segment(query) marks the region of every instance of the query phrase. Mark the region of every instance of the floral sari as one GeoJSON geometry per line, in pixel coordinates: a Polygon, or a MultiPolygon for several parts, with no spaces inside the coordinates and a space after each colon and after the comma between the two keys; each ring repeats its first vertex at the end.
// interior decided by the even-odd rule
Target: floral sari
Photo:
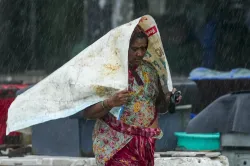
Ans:
{"type": "Polygon", "coordinates": [[[135,69],[134,69],[141,79],[144,85],[139,85],[130,71],[129,74],[129,87],[131,91],[129,102],[126,104],[121,120],[118,120],[110,113],[101,119],[98,119],[95,126],[93,134],[93,150],[95,154],[98,165],[114,166],[117,165],[142,166],[146,165],[150,166],[154,166],[154,151],[155,139],[159,137],[162,133],[159,128],[149,128],[157,118],[157,112],[155,106],[156,99],[159,93],[158,86],[158,76],[156,71],[152,65],[144,61],[135,69]]]}

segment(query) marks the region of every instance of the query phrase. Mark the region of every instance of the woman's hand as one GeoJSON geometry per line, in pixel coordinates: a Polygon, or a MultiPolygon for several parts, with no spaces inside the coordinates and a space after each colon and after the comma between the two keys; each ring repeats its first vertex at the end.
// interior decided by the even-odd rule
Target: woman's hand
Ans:
{"type": "Polygon", "coordinates": [[[87,107],[83,113],[83,117],[87,118],[88,119],[96,119],[100,118],[104,116],[114,107],[121,106],[124,104],[126,104],[129,96],[129,91],[127,90],[123,90],[116,93],[112,96],[106,100],[102,102],[97,103],[91,106],[87,107]]]}
{"type": "MultiPolygon", "coordinates": [[[[171,99],[170,99],[172,95],[175,95],[173,94],[177,91],[176,88],[173,88],[172,92],[169,92],[167,95],[167,100],[169,103],[171,99]]],[[[183,96],[179,95],[175,102],[175,104],[179,104],[181,102],[182,98],[182,97],[183,96]]]]}
{"type": "Polygon", "coordinates": [[[116,93],[108,99],[107,100],[107,104],[110,105],[108,106],[112,108],[114,107],[121,106],[127,103],[129,96],[129,91],[127,90],[123,90],[121,91],[120,91],[116,93]]]}
{"type": "MultiPolygon", "coordinates": [[[[182,99],[182,95],[180,94],[176,99],[175,104],[179,104],[180,103],[182,99]]],[[[175,94],[176,90],[177,92],[176,88],[173,88],[172,93],[172,95],[175,94]]]]}

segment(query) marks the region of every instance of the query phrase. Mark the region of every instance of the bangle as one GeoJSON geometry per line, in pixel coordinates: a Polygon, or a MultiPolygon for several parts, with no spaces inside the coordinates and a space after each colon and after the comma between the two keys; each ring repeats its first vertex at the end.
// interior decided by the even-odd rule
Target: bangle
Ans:
{"type": "Polygon", "coordinates": [[[109,105],[107,100],[106,100],[105,100],[101,102],[102,107],[104,108],[102,109],[109,109],[109,110],[113,107],[109,107],[111,106],[109,105]],[[106,101],[106,103],[104,102],[106,101]]]}
{"type": "Polygon", "coordinates": [[[108,100],[106,100],[104,102],[104,106],[108,109],[111,110],[109,109],[113,109],[112,108],[109,103],[108,100]],[[105,102],[106,101],[106,104],[105,102]]]}
{"type": "Polygon", "coordinates": [[[101,104],[103,109],[106,109],[104,105],[104,101],[102,101],[101,104]]]}

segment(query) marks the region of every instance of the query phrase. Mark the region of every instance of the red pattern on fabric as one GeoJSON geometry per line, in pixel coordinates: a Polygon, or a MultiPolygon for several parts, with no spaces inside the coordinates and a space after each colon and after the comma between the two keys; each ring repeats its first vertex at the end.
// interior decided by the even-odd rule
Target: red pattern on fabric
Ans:
{"type": "Polygon", "coordinates": [[[117,118],[110,114],[107,114],[106,116],[102,118],[112,129],[122,133],[135,136],[152,137],[158,136],[161,132],[162,131],[158,128],[152,128],[144,127],[144,128],[136,126],[129,125],[121,121],[116,119],[117,118]]]}
{"type": "MultiPolygon", "coordinates": [[[[6,124],[8,113],[8,109],[11,104],[15,99],[16,98],[7,98],[5,99],[1,98],[0,101],[0,144],[4,144],[4,139],[6,134],[6,130],[7,124],[6,124]]],[[[21,134],[18,132],[12,132],[8,135],[11,136],[17,136],[21,134]]]]}
{"type": "Polygon", "coordinates": [[[154,155],[155,143],[155,139],[153,138],[148,138],[140,136],[134,136],[132,140],[124,147],[119,151],[107,162],[106,162],[105,166],[154,166],[154,155]]]}
{"type": "MultiPolygon", "coordinates": [[[[134,78],[131,71],[129,69],[128,74],[129,85],[132,86],[133,86],[134,78]]],[[[130,88],[128,89],[131,90],[130,88]]]]}

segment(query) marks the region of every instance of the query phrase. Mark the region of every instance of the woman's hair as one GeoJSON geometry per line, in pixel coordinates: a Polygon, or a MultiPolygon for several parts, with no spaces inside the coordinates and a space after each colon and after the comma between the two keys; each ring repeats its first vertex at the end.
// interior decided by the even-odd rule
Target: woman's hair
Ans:
{"type": "Polygon", "coordinates": [[[140,38],[139,39],[145,38],[147,41],[148,43],[148,36],[147,35],[142,28],[138,25],[137,25],[134,30],[131,36],[130,41],[130,46],[136,39],[140,38]]]}

